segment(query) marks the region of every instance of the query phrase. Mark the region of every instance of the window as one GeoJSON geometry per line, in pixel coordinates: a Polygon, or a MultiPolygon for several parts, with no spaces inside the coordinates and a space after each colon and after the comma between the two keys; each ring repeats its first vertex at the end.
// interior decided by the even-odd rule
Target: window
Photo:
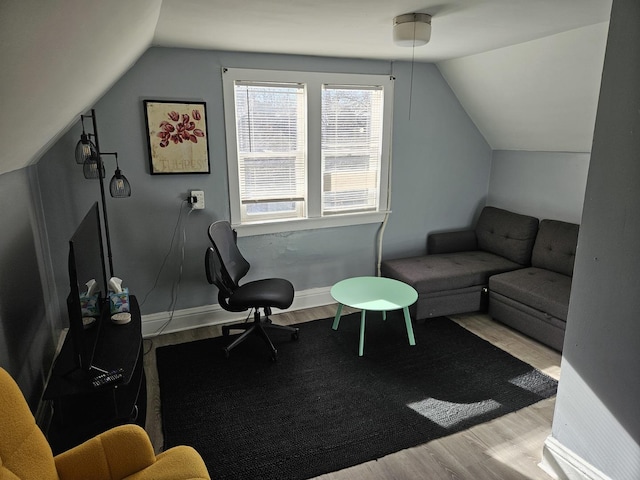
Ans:
{"type": "Polygon", "coordinates": [[[253,82],[237,81],[235,85],[235,102],[238,182],[239,182],[240,217],[241,223],[270,220],[278,218],[299,218],[304,215],[306,194],[306,98],[304,86],[295,84],[261,84],[253,82]]]}
{"type": "Polygon", "coordinates": [[[322,214],[326,215],[357,211],[376,211],[379,206],[379,185],[381,166],[383,90],[381,86],[368,88],[364,87],[335,86],[323,85],[322,94],[322,120],[321,141],[323,185],[322,194],[322,214]]]}
{"type": "Polygon", "coordinates": [[[382,221],[387,209],[388,158],[392,113],[392,81],[388,76],[232,69],[223,69],[223,76],[231,216],[231,222],[241,235],[382,221]]]}

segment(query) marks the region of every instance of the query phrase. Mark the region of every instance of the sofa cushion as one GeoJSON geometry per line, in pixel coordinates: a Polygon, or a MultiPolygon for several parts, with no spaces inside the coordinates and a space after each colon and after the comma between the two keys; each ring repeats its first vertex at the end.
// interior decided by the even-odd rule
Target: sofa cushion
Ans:
{"type": "Polygon", "coordinates": [[[477,238],[474,230],[462,230],[464,231],[442,232],[438,232],[429,234],[427,240],[427,254],[437,254],[477,250],[477,238]]]}
{"type": "Polygon", "coordinates": [[[430,255],[383,261],[381,271],[383,276],[397,279],[411,285],[420,293],[426,293],[458,289],[479,285],[487,285],[489,276],[494,274],[513,270],[522,266],[503,257],[484,251],[470,251],[430,255]]]}
{"type": "Polygon", "coordinates": [[[549,270],[569,276],[573,276],[573,270],[576,251],[579,227],[577,224],[545,219],[540,222],[539,229],[532,253],[532,266],[549,270]]]}
{"type": "Polygon", "coordinates": [[[535,240],[538,227],[538,219],[530,216],[518,214],[494,207],[484,207],[480,216],[475,230],[479,249],[502,256],[521,265],[530,265],[531,259],[531,254],[535,240]]]}
{"type": "Polygon", "coordinates": [[[529,306],[535,309],[565,321],[567,318],[572,278],[568,276],[548,270],[534,267],[530,267],[492,276],[489,280],[489,291],[498,293],[515,301],[529,306]]]}

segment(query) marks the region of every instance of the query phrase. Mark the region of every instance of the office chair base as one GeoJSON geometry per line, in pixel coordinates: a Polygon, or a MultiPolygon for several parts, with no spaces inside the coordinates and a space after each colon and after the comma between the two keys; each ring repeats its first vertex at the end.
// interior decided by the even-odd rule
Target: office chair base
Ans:
{"type": "Polygon", "coordinates": [[[230,344],[222,349],[226,358],[229,358],[231,350],[244,341],[247,337],[253,333],[257,334],[265,341],[271,352],[270,360],[277,361],[277,350],[268,335],[265,329],[270,329],[286,331],[291,333],[291,340],[299,340],[299,328],[289,326],[273,324],[267,314],[263,319],[258,310],[255,311],[254,322],[237,325],[226,325],[222,326],[222,330],[224,337],[228,336],[230,330],[243,330],[245,331],[230,344]]]}

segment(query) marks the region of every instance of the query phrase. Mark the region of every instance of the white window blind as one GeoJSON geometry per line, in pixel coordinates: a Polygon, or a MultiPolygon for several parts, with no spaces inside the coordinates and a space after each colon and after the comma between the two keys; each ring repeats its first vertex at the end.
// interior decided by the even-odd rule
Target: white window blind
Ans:
{"type": "Polygon", "coordinates": [[[230,221],[240,236],[299,230],[382,222],[387,216],[391,134],[393,115],[393,79],[386,75],[222,68],[229,183],[230,221]]]}
{"type": "Polygon", "coordinates": [[[242,221],[265,220],[277,218],[299,218],[304,216],[306,197],[306,104],[305,85],[235,81],[235,97],[239,185],[242,221]]]}
{"type": "Polygon", "coordinates": [[[351,212],[374,211],[379,208],[379,196],[382,143],[383,109],[383,89],[379,86],[341,86],[323,85],[322,94],[322,176],[323,180],[322,193],[322,214],[327,215],[351,212]]]}

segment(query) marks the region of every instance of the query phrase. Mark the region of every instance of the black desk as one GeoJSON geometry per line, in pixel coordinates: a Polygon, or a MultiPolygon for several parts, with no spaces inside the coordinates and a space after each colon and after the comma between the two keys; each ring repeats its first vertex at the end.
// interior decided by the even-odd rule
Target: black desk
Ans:
{"type": "Polygon", "coordinates": [[[55,454],[72,447],[114,426],[126,423],[137,423],[143,427],[146,415],[146,384],[143,365],[143,359],[140,310],[135,296],[130,296],[131,321],[123,325],[113,323],[108,314],[103,315],[98,324],[85,331],[90,341],[95,340],[96,344],[92,365],[102,370],[109,371],[123,367],[124,379],[116,384],[98,389],[94,389],[91,384],[91,379],[100,372],[96,370],[88,373],[81,371],[74,371],[74,353],[71,339],[68,335],[55,361],[51,376],[42,398],[51,401],[53,406],[53,417],[47,435],[55,454]]]}

